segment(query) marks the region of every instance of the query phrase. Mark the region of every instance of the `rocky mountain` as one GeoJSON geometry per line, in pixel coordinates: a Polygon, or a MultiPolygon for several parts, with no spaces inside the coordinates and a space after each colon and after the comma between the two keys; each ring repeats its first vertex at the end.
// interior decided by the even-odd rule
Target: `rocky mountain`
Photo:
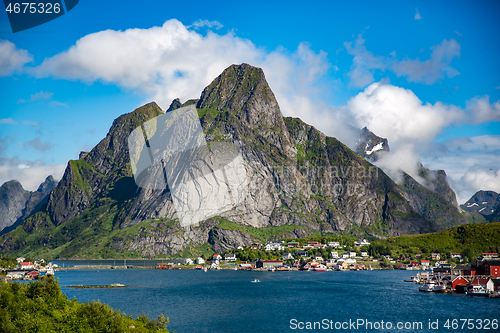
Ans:
{"type": "MultiPolygon", "coordinates": [[[[244,64],[230,66],[203,91],[199,99],[182,103],[177,99],[173,101],[166,114],[153,102],[121,116],[114,121],[106,137],[93,149],[78,160],[69,161],[64,176],[49,196],[46,205],[9,234],[0,237],[0,253],[42,255],[55,258],[100,257],[116,258],[124,257],[176,255],[195,256],[210,250],[222,251],[259,240],[333,233],[361,236],[368,235],[381,238],[395,235],[412,234],[441,230],[453,224],[439,209],[443,199],[436,195],[433,203],[438,211],[424,218],[415,210],[418,194],[408,200],[408,189],[402,189],[381,170],[359,156],[335,138],[329,137],[297,118],[284,118],[261,69],[244,64]],[[204,171],[193,149],[177,155],[185,172],[176,176],[175,181],[159,187],[137,186],[136,158],[151,155],[150,175],[157,164],[155,142],[161,141],[165,133],[160,130],[160,118],[193,108],[206,140],[204,171]],[[194,209],[220,207],[225,201],[226,208],[193,224],[184,224],[183,207],[194,209]],[[136,141],[144,141],[142,148],[129,150],[129,138],[136,134],[136,141]],[[193,189],[179,193],[178,184],[193,189]],[[228,161],[225,165],[215,167],[217,160],[228,161]]],[[[173,170],[163,167],[167,181],[173,170]]],[[[417,184],[413,184],[419,194],[422,190],[417,184]]],[[[179,138],[175,144],[184,144],[179,138]]]]}
{"type": "Polygon", "coordinates": [[[40,210],[42,204],[46,202],[46,198],[48,194],[55,187],[57,183],[52,176],[48,176],[43,183],[41,183],[36,191],[26,191],[18,181],[14,180],[4,183],[0,188],[0,235],[11,230],[13,226],[17,226],[28,217],[40,210]]]}
{"type": "Polygon", "coordinates": [[[382,138],[376,135],[372,132],[366,127],[365,127],[360,131],[358,143],[356,149],[356,153],[362,157],[368,160],[373,162],[377,161],[382,154],[390,151],[388,140],[386,138],[382,138]]]}
{"type": "Polygon", "coordinates": [[[473,213],[478,213],[484,216],[488,216],[493,214],[497,209],[500,205],[500,195],[493,191],[484,191],[482,190],[477,192],[465,203],[459,206],[462,210],[473,213]]]}

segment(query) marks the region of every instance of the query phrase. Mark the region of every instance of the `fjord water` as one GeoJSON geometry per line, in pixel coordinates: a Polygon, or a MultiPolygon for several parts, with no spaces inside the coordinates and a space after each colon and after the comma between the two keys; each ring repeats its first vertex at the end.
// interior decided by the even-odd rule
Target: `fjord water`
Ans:
{"type": "MultiPolygon", "coordinates": [[[[409,271],[310,272],[252,272],[225,270],[204,272],[200,270],[104,269],[100,270],[77,270],[57,271],[56,275],[64,293],[70,298],[76,297],[81,302],[99,300],[134,317],[145,312],[151,318],[156,317],[161,313],[170,318],[169,331],[178,333],[201,332],[292,332],[301,330],[291,328],[290,320],[295,319],[299,322],[319,322],[325,319],[335,322],[347,322],[361,319],[376,322],[422,322],[423,329],[398,330],[394,327],[391,331],[398,332],[471,332],[476,330],[447,329],[443,327],[447,319],[500,319],[500,299],[468,297],[462,294],[440,294],[419,292],[416,284],[402,282],[417,272],[409,271]],[[120,282],[128,288],[94,289],[75,289],[66,287],[72,285],[103,285],[120,282]],[[432,323],[439,319],[439,330],[428,330],[429,319],[432,323]],[[260,279],[261,283],[251,283],[255,278],[260,279]]],[[[354,331],[389,331],[360,328],[354,331]]],[[[500,331],[489,328],[489,332],[500,331]]]]}

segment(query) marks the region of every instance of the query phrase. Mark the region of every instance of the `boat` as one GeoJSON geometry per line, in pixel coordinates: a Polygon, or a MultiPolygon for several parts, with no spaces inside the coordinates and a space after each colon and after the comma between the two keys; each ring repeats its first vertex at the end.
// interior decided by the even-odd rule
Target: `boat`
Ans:
{"type": "Polygon", "coordinates": [[[468,287],[467,285],[467,290],[466,292],[467,296],[471,296],[488,297],[490,293],[489,292],[489,291],[482,286],[470,285],[468,287]]]}
{"type": "Polygon", "coordinates": [[[426,283],[419,287],[419,291],[426,292],[432,292],[434,288],[435,284],[432,282],[426,282],[426,283]]]}
{"type": "Polygon", "coordinates": [[[439,285],[434,285],[433,290],[432,288],[432,292],[440,292],[444,293],[447,292],[446,286],[444,285],[437,284],[439,285]]]}
{"type": "Polygon", "coordinates": [[[274,267],[270,267],[269,269],[268,267],[268,271],[273,272],[275,271],[275,268],[274,267]]]}
{"type": "Polygon", "coordinates": [[[262,282],[260,280],[256,278],[257,279],[255,279],[250,282],[254,283],[257,283],[262,282]]]}
{"type": "Polygon", "coordinates": [[[207,272],[207,267],[204,267],[203,271],[206,272],[207,272]]]}
{"type": "Polygon", "coordinates": [[[318,265],[312,270],[317,271],[326,271],[326,266],[321,264],[318,265]]]}

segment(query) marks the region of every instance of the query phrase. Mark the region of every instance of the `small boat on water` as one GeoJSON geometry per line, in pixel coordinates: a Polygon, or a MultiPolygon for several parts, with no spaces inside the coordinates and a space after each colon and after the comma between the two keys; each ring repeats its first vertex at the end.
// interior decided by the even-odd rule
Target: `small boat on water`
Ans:
{"type": "Polygon", "coordinates": [[[428,282],[419,287],[419,291],[426,292],[432,292],[434,290],[435,284],[432,282],[428,282]]]}
{"type": "Polygon", "coordinates": [[[446,286],[444,285],[437,284],[439,285],[434,285],[434,287],[432,291],[433,292],[437,292],[446,293],[447,291],[446,286]]]}
{"type": "Polygon", "coordinates": [[[270,267],[269,269],[268,267],[268,271],[273,272],[275,271],[275,268],[274,267],[270,267]]]}
{"type": "Polygon", "coordinates": [[[257,279],[255,279],[250,282],[254,283],[257,283],[262,282],[260,280],[256,278],[257,279]]]}
{"type": "Polygon", "coordinates": [[[489,293],[490,294],[488,290],[481,286],[472,285],[468,285],[470,286],[467,286],[467,290],[466,292],[467,296],[474,296],[485,297],[489,297],[489,293]]]}
{"type": "Polygon", "coordinates": [[[316,271],[326,271],[326,267],[327,268],[325,265],[322,264],[318,264],[320,265],[315,266],[313,270],[316,271]]]}

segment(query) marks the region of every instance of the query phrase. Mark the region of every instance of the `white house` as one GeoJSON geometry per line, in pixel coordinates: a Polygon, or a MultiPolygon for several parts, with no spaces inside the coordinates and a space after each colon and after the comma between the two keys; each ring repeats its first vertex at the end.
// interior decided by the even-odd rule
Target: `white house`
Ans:
{"type": "Polygon", "coordinates": [[[202,265],[200,264],[205,264],[205,260],[203,258],[199,257],[198,257],[196,261],[196,264],[202,265]]]}
{"type": "Polygon", "coordinates": [[[236,261],[236,255],[232,253],[228,253],[227,255],[226,253],[224,259],[227,261],[236,261]]]}
{"type": "Polygon", "coordinates": [[[339,256],[343,259],[349,258],[349,253],[343,253],[339,256]]]}
{"type": "Polygon", "coordinates": [[[336,248],[340,246],[340,243],[336,241],[332,242],[328,242],[327,245],[329,247],[331,247],[336,248]]]}
{"type": "Polygon", "coordinates": [[[277,250],[279,251],[284,250],[285,246],[284,248],[283,242],[270,241],[265,244],[265,251],[272,251],[277,250]]]}
{"type": "Polygon", "coordinates": [[[17,260],[18,263],[26,261],[25,260],[25,258],[23,257],[18,257],[17,260]]]}
{"type": "Polygon", "coordinates": [[[185,261],[185,265],[193,265],[194,263],[194,262],[191,258],[187,258],[185,261]]]}
{"type": "Polygon", "coordinates": [[[361,250],[361,256],[364,257],[368,257],[368,252],[363,250],[362,252],[361,250]]]}
{"type": "Polygon", "coordinates": [[[320,255],[315,255],[314,258],[315,261],[324,261],[323,257],[320,255]]]}
{"type": "Polygon", "coordinates": [[[19,262],[17,266],[18,269],[27,270],[35,269],[35,265],[31,262],[19,262]]]}
{"type": "Polygon", "coordinates": [[[293,255],[289,252],[284,252],[286,253],[283,253],[282,259],[284,260],[293,259],[293,255]]]}
{"type": "Polygon", "coordinates": [[[331,257],[335,259],[338,258],[339,258],[338,252],[336,251],[332,251],[331,253],[331,257]]]}
{"type": "Polygon", "coordinates": [[[346,260],[344,261],[347,265],[356,264],[356,259],[350,258],[346,258],[348,259],[344,259],[346,260]]]}
{"type": "Polygon", "coordinates": [[[309,256],[308,251],[295,251],[295,254],[293,255],[298,256],[305,257],[309,256]]]}
{"type": "Polygon", "coordinates": [[[353,243],[357,246],[366,246],[370,245],[370,241],[369,243],[366,239],[360,239],[356,242],[353,243]]]}
{"type": "Polygon", "coordinates": [[[356,252],[354,251],[349,251],[349,257],[354,258],[356,256],[356,252]]]}

